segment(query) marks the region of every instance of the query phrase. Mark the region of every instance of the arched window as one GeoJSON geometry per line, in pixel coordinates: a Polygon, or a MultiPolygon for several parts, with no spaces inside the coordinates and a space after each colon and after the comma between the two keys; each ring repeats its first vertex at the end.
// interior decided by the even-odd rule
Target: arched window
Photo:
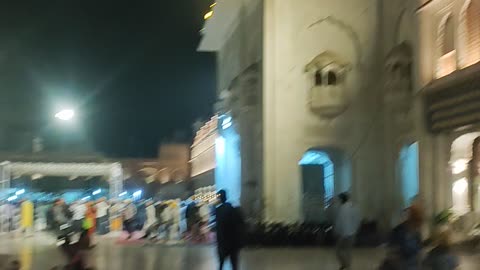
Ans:
{"type": "Polygon", "coordinates": [[[333,71],[328,71],[327,80],[328,78],[328,85],[336,85],[337,83],[337,76],[335,72],[333,71]]]}
{"type": "Polygon", "coordinates": [[[451,16],[449,16],[446,21],[445,24],[442,48],[442,55],[445,55],[450,53],[455,50],[454,41],[455,38],[454,33],[454,27],[453,20],[451,16]]]}
{"type": "Polygon", "coordinates": [[[461,66],[466,67],[476,63],[480,61],[480,3],[477,1],[471,1],[466,2],[460,14],[460,20],[459,35],[462,45],[461,66]]]}
{"type": "Polygon", "coordinates": [[[321,70],[320,70],[316,72],[315,75],[315,85],[318,86],[322,86],[322,80],[323,82],[322,78],[323,74],[322,74],[321,70]]]}
{"type": "Polygon", "coordinates": [[[454,22],[452,16],[448,15],[441,22],[439,29],[439,34],[438,38],[439,46],[439,52],[440,56],[438,60],[437,71],[437,77],[442,77],[447,75],[451,73],[456,70],[457,65],[456,61],[455,38],[454,22]]]}

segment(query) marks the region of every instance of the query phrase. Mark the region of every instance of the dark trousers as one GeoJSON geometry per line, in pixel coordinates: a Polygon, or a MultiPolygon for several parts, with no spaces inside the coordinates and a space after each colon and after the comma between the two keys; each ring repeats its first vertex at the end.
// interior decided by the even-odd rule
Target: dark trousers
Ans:
{"type": "Polygon", "coordinates": [[[128,233],[131,234],[135,231],[135,226],[134,228],[135,222],[135,220],[133,219],[127,219],[129,220],[125,220],[124,223],[125,228],[128,233]]]}
{"type": "Polygon", "coordinates": [[[79,233],[83,231],[83,220],[74,220],[73,223],[73,230],[78,233],[79,233]]]}
{"type": "Polygon", "coordinates": [[[223,267],[226,259],[229,258],[232,266],[232,270],[237,270],[239,269],[238,264],[239,266],[239,256],[240,250],[238,249],[234,249],[236,250],[229,250],[231,251],[224,250],[220,250],[218,251],[219,259],[219,270],[223,270],[223,267]]]}

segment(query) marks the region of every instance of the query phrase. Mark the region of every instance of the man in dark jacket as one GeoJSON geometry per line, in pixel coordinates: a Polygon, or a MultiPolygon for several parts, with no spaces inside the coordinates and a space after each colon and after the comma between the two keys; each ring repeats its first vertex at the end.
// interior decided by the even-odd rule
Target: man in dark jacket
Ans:
{"type": "Polygon", "coordinates": [[[219,269],[222,270],[226,258],[230,258],[233,270],[239,269],[238,267],[239,253],[243,245],[242,240],[244,237],[244,232],[245,226],[243,217],[239,209],[234,207],[229,203],[227,203],[227,196],[225,190],[220,190],[218,193],[220,203],[216,210],[216,219],[217,239],[219,262],[219,269]]]}

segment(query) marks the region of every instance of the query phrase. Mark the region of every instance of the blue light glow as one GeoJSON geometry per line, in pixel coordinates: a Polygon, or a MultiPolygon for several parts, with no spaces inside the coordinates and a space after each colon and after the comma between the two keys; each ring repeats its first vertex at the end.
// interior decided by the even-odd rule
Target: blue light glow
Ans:
{"type": "Polygon", "coordinates": [[[118,196],[121,197],[125,196],[129,193],[125,192],[120,193],[118,196]]]}
{"type": "Polygon", "coordinates": [[[419,191],[419,171],[418,166],[419,162],[418,157],[418,145],[419,144],[416,143],[403,147],[400,153],[400,162],[402,185],[402,190],[404,203],[403,207],[409,207],[413,198],[418,195],[419,191]]]}
{"type": "Polygon", "coordinates": [[[92,195],[97,195],[101,193],[102,192],[101,189],[99,189],[94,191],[93,191],[92,195]]]}
{"type": "Polygon", "coordinates": [[[232,118],[231,116],[227,116],[222,122],[222,129],[225,129],[223,130],[227,129],[232,126],[232,118]]]}
{"type": "Polygon", "coordinates": [[[324,178],[323,180],[324,184],[325,195],[325,200],[328,201],[334,197],[334,165],[327,153],[320,151],[311,150],[306,152],[302,158],[299,163],[300,166],[305,165],[316,165],[323,166],[324,178]]]}
{"type": "Polygon", "coordinates": [[[8,201],[12,201],[17,199],[18,197],[19,196],[15,195],[10,197],[6,200],[8,201]]]}
{"type": "MultiPolygon", "coordinates": [[[[216,189],[222,189],[226,191],[228,196],[228,201],[235,206],[239,206],[241,197],[241,167],[240,144],[240,138],[233,126],[232,128],[222,129],[219,136],[216,141],[215,147],[216,157],[215,180],[216,189]]],[[[223,121],[231,124],[232,118],[228,117],[223,121]]]]}
{"type": "Polygon", "coordinates": [[[19,195],[21,195],[25,193],[25,189],[20,189],[22,190],[19,190],[14,194],[18,196],[19,195]]]}
{"type": "Polygon", "coordinates": [[[86,201],[90,199],[91,197],[92,196],[87,196],[83,198],[80,200],[86,201]]]}

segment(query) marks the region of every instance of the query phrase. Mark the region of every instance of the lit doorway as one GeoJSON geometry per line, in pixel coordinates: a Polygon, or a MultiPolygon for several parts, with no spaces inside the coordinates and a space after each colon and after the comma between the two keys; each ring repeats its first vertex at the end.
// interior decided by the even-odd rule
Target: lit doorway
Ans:
{"type": "Polygon", "coordinates": [[[414,143],[405,146],[400,150],[399,164],[401,184],[402,205],[404,209],[405,208],[409,207],[412,201],[419,193],[419,154],[418,143],[414,143]]]}
{"type": "Polygon", "coordinates": [[[303,190],[303,212],[305,221],[310,222],[322,222],[326,220],[325,213],[325,209],[334,196],[335,176],[335,167],[330,157],[326,152],[315,150],[309,150],[303,156],[299,163],[301,167],[303,190]]]}

